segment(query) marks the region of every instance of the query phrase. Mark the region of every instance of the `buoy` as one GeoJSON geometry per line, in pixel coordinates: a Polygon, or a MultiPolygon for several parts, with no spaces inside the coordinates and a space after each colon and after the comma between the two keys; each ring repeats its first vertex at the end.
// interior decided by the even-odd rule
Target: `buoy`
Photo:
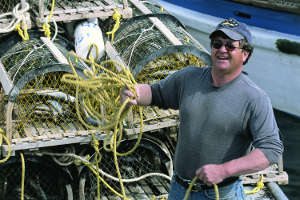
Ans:
{"type": "MultiPolygon", "coordinates": [[[[84,58],[87,58],[89,52],[89,48],[88,50],[90,44],[95,44],[98,46],[99,52],[99,58],[101,58],[104,54],[105,49],[104,44],[102,32],[98,24],[98,19],[96,18],[91,18],[83,22],[76,26],[74,33],[75,43],[75,50],[78,55],[84,58]]],[[[96,49],[94,46],[91,50],[91,52],[93,57],[96,58],[96,49]]]]}

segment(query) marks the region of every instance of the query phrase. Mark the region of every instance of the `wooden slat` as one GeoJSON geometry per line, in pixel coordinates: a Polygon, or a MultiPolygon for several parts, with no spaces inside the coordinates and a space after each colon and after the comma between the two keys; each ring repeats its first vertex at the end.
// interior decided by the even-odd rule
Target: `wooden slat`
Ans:
{"type": "Polygon", "coordinates": [[[42,37],[40,38],[48,48],[53,55],[58,61],[59,62],[63,64],[68,64],[68,62],[64,55],[63,55],[50,39],[46,37],[42,37]]]}
{"type": "Polygon", "coordinates": [[[9,77],[8,73],[6,71],[4,66],[0,60],[0,78],[1,84],[4,90],[6,95],[8,95],[11,90],[13,86],[13,84],[10,78],[9,77]]]}
{"type": "MultiPolygon", "coordinates": [[[[96,131],[94,130],[90,130],[92,131],[85,131],[85,134],[81,131],[71,132],[60,134],[54,134],[50,135],[52,136],[51,140],[44,140],[44,136],[38,136],[34,138],[30,137],[14,139],[12,140],[11,151],[13,152],[21,150],[40,149],[38,148],[57,146],[69,144],[80,143],[89,143],[92,139],[91,133],[95,133],[95,136],[97,140],[104,140],[106,135],[105,133],[96,131]],[[78,135],[80,136],[75,136],[78,135]]],[[[0,148],[2,148],[2,153],[5,157],[7,154],[9,150],[8,145],[2,145],[0,148]]]]}
{"type": "MultiPolygon", "coordinates": [[[[162,122],[157,122],[156,124],[148,125],[144,125],[143,132],[154,131],[159,129],[171,127],[178,126],[179,123],[178,120],[170,119],[169,120],[162,122]]],[[[129,129],[125,128],[127,135],[135,137],[137,133],[141,132],[139,127],[137,128],[129,129]]]]}
{"type": "MultiPolygon", "coordinates": [[[[105,48],[106,52],[110,59],[114,60],[118,62],[123,65],[123,66],[128,68],[128,67],[124,62],[121,57],[115,49],[108,40],[105,45],[106,49],[105,48]]],[[[117,65],[117,70],[121,71],[120,70],[122,69],[118,66],[117,65]]]]}
{"type": "MultiPolygon", "coordinates": [[[[163,34],[172,44],[177,45],[182,45],[181,41],[167,28],[163,22],[161,22],[158,18],[154,17],[149,17],[150,21],[152,21],[152,22],[163,34]]],[[[132,4],[138,8],[142,13],[147,14],[152,14],[152,12],[144,5],[139,1],[137,0],[130,0],[132,4]]]]}

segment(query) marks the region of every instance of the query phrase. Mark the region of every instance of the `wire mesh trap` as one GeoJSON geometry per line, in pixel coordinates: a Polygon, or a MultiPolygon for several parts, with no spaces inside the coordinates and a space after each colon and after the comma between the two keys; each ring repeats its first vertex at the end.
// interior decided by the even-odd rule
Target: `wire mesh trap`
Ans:
{"type": "MultiPolygon", "coordinates": [[[[204,52],[196,44],[189,40],[189,37],[182,26],[175,18],[170,15],[160,14],[152,14],[150,15],[145,15],[132,18],[123,23],[115,34],[115,38],[113,45],[124,61],[131,69],[134,76],[137,76],[148,63],[156,61],[154,68],[157,68],[157,71],[171,72],[175,69],[179,69],[191,64],[203,66],[210,63],[209,55],[204,52]],[[150,20],[151,17],[155,17],[161,20],[167,27],[178,39],[183,45],[174,45],[150,20]],[[177,59],[175,55],[180,55],[177,59]],[[160,58],[157,62],[156,60],[160,58]]],[[[159,76],[163,78],[168,74],[164,76],[159,76]]]]}
{"type": "MultiPolygon", "coordinates": [[[[59,168],[50,163],[45,160],[37,158],[29,157],[30,158],[25,157],[25,168],[24,191],[24,200],[73,200],[73,193],[72,188],[70,182],[71,178],[59,168]]],[[[22,167],[20,158],[21,157],[17,156],[5,163],[0,165],[0,199],[5,200],[12,200],[21,199],[22,189],[21,185],[22,175],[22,167]]]]}
{"type": "MultiPolygon", "coordinates": [[[[168,193],[170,177],[169,170],[169,166],[172,165],[172,160],[168,154],[164,151],[160,145],[153,141],[148,139],[142,139],[141,143],[133,153],[127,156],[122,157],[118,157],[119,166],[127,197],[131,199],[152,199],[153,195],[157,197],[166,195],[168,193]]],[[[103,171],[99,174],[113,189],[119,192],[120,185],[115,168],[112,152],[106,152],[102,149],[101,153],[102,157],[98,167],[103,171]]],[[[97,177],[87,168],[80,176],[80,183],[79,187],[80,195],[80,200],[94,200],[97,196],[97,177]]],[[[100,193],[101,199],[121,199],[106,186],[101,181],[100,188],[100,193]]],[[[136,143],[136,140],[126,140],[121,142],[120,146],[118,148],[119,153],[126,152],[136,143]]]]}
{"type": "MultiPolygon", "coordinates": [[[[7,100],[6,110],[6,132],[10,140],[24,138],[34,141],[37,140],[39,136],[43,136],[38,139],[49,139],[47,136],[52,135],[59,133],[64,133],[68,130],[80,129],[81,125],[76,129],[74,123],[71,122],[71,118],[75,118],[74,97],[74,88],[61,82],[61,78],[63,74],[72,72],[70,68],[67,64],[61,64],[53,55],[47,47],[40,39],[32,38],[31,40],[18,42],[6,53],[1,57],[2,69],[6,77],[1,80],[2,84],[8,84],[8,95],[3,98],[7,100]]],[[[66,48],[56,44],[62,52],[67,53],[66,48]]],[[[78,73],[83,76],[81,72],[78,73]]]]}

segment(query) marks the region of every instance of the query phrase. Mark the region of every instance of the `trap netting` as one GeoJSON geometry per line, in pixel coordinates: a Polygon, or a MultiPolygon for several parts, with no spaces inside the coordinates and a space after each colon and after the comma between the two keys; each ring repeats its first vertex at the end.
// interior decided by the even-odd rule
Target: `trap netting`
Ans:
{"type": "Polygon", "coordinates": [[[20,0],[1,0],[0,3],[1,7],[0,5],[0,14],[4,14],[9,12],[13,10],[13,9],[17,4],[18,2],[19,4],[20,0]]]}
{"type": "MultiPolygon", "coordinates": [[[[53,55],[45,44],[40,39],[32,38],[30,40],[18,42],[5,53],[1,58],[2,67],[7,79],[11,84],[9,93],[5,98],[7,102],[6,109],[6,133],[10,140],[24,138],[34,141],[41,139],[60,137],[54,134],[64,134],[67,130],[75,130],[74,124],[71,119],[75,119],[74,96],[74,87],[61,82],[61,78],[63,74],[72,72],[68,65],[60,63],[53,55]]],[[[63,42],[60,44],[56,43],[57,48],[66,54],[67,48],[60,45],[68,46],[63,42]]],[[[78,129],[83,127],[78,125],[78,129]]]]}
{"type": "MultiPolygon", "coordinates": [[[[148,200],[153,198],[160,199],[168,194],[169,186],[170,184],[172,159],[170,158],[170,154],[165,146],[162,145],[151,139],[143,138],[138,147],[134,152],[127,156],[119,157],[118,160],[126,195],[126,197],[132,200],[148,200]]],[[[123,199],[115,193],[120,193],[120,185],[114,163],[112,152],[106,152],[103,148],[101,151],[102,159],[103,161],[99,164],[100,170],[99,176],[106,182],[100,181],[100,196],[102,200],[112,199],[119,200],[123,199]]],[[[96,175],[90,170],[86,169],[80,174],[79,189],[79,200],[94,200],[97,196],[97,184],[98,180],[96,175]]],[[[118,148],[119,153],[126,152],[133,147],[137,140],[123,140],[118,148]]]]}
{"type": "Polygon", "coordinates": [[[167,14],[152,14],[150,15],[144,15],[132,18],[123,23],[115,34],[113,45],[126,64],[130,67],[131,71],[138,81],[148,82],[149,83],[165,78],[170,73],[189,65],[204,66],[210,63],[210,59],[207,53],[197,45],[177,19],[167,14]],[[161,30],[160,31],[150,19],[154,17],[165,24],[167,29],[174,35],[176,44],[167,37],[161,30]],[[152,76],[150,77],[143,77],[145,76],[152,76]]]}

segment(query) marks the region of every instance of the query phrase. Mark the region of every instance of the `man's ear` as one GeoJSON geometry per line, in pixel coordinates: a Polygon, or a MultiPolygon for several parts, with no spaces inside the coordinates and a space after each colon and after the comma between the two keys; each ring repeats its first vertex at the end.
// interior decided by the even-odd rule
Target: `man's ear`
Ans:
{"type": "Polygon", "coordinates": [[[247,51],[243,50],[242,54],[243,52],[243,63],[246,61],[250,53],[247,51]]]}

